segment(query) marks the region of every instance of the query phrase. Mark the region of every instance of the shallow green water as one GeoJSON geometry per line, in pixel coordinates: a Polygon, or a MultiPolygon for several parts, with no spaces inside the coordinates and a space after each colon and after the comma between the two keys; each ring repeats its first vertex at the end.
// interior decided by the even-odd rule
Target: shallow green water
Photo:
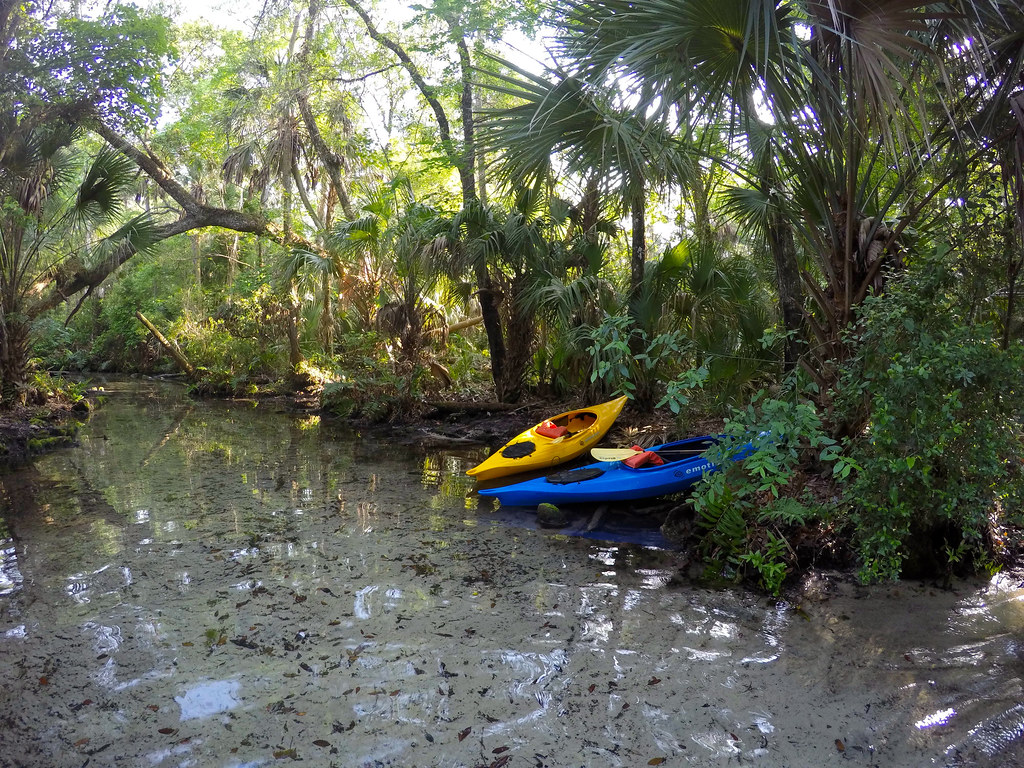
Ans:
{"type": "Polygon", "coordinates": [[[79,444],[0,478],[7,537],[0,547],[0,762],[1,766],[266,766],[301,761],[315,766],[528,766],[759,765],[1002,766],[1024,764],[1024,593],[1019,575],[960,585],[951,593],[916,584],[867,590],[824,577],[809,579],[787,603],[739,590],[713,591],[680,581],[677,553],[621,542],[636,535],[610,524],[585,538],[532,529],[530,515],[481,504],[463,473],[483,452],[431,453],[386,444],[311,418],[248,403],[192,402],[171,386],[109,383],[109,397],[82,432],[79,444]]]}

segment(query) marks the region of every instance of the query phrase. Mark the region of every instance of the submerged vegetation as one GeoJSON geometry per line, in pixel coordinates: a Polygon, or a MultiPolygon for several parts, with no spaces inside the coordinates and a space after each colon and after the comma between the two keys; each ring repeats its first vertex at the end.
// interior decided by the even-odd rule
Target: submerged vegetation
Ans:
{"type": "Polygon", "coordinates": [[[329,7],[315,0],[266,4],[240,31],[178,20],[130,5],[18,4],[0,0],[0,394],[8,410],[41,394],[37,371],[176,373],[202,394],[305,393],[334,415],[380,421],[415,416],[427,400],[516,402],[528,398],[592,402],[628,393],[635,412],[659,411],[682,434],[704,417],[723,418],[731,441],[759,433],[782,436],[754,458],[708,478],[692,496],[694,546],[723,574],[751,577],[775,593],[793,570],[824,559],[836,541],[850,542],[864,580],[999,568],[1022,554],[1024,312],[1019,298],[1024,251],[1024,18],[1015,2],[958,3],[558,0],[549,4],[442,0],[401,8],[351,0],[329,7]],[[551,59],[530,63],[507,42],[543,37],[551,59]]]}

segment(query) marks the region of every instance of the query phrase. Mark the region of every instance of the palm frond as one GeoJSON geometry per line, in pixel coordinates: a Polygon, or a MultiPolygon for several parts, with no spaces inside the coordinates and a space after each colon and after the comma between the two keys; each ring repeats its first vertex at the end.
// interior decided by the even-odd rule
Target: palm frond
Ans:
{"type": "Polygon", "coordinates": [[[102,220],[118,215],[124,208],[126,196],[137,175],[137,168],[130,159],[111,147],[104,147],[96,156],[86,172],[84,179],[79,187],[72,217],[75,222],[83,224],[102,220]]]}
{"type": "Polygon", "coordinates": [[[95,242],[89,249],[89,262],[96,264],[112,259],[123,261],[126,253],[137,254],[145,254],[151,252],[154,246],[164,238],[156,221],[149,213],[142,213],[128,219],[108,235],[95,242]]]}

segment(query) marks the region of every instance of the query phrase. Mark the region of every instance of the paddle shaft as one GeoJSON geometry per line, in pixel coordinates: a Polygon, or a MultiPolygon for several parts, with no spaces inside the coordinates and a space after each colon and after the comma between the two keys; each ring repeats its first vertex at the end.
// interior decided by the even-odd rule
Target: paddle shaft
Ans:
{"type": "MultiPolygon", "coordinates": [[[[643,452],[630,449],[604,449],[596,448],[591,450],[592,457],[600,461],[614,461],[623,460],[643,452]]],[[[677,456],[681,457],[690,456],[698,456],[704,452],[708,448],[698,448],[694,449],[671,449],[654,451],[660,456],[677,456]]]]}

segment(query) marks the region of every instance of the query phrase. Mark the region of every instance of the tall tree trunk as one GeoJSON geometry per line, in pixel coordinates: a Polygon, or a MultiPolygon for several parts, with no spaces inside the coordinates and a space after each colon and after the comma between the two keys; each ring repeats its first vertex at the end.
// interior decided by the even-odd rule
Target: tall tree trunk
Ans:
{"type": "Polygon", "coordinates": [[[27,325],[17,318],[17,312],[8,312],[0,322],[0,407],[9,408],[19,403],[24,403],[25,386],[27,382],[27,365],[29,357],[29,333],[27,325]]]}
{"type": "MultiPolygon", "coordinates": [[[[639,332],[645,330],[639,311],[646,260],[646,228],[645,224],[646,208],[642,187],[640,192],[634,194],[630,202],[631,216],[630,282],[628,298],[629,314],[632,328],[634,332],[630,334],[629,343],[630,350],[635,359],[646,351],[643,347],[643,338],[639,332]]],[[[655,383],[649,369],[636,367],[633,382],[635,389],[633,393],[634,403],[643,411],[652,411],[655,403],[655,383]]]]}
{"type": "Polygon", "coordinates": [[[461,91],[460,106],[463,130],[463,146],[458,166],[462,187],[464,205],[478,199],[475,180],[475,147],[473,111],[472,66],[468,47],[464,37],[458,30],[453,29],[460,61],[461,83],[462,87],[461,91]]]}
{"type": "Polygon", "coordinates": [[[330,270],[324,270],[322,277],[322,311],[320,325],[321,336],[324,352],[329,355],[332,353],[334,341],[334,312],[332,290],[332,274],[330,270]]]}
{"type": "Polygon", "coordinates": [[[646,208],[643,190],[633,196],[630,202],[631,222],[631,232],[629,302],[634,321],[638,320],[636,313],[636,303],[639,299],[643,281],[646,259],[646,233],[645,220],[646,208]]]}
{"type": "Polygon", "coordinates": [[[313,111],[309,103],[309,85],[310,69],[309,58],[312,47],[317,22],[322,6],[321,0],[309,0],[307,23],[298,63],[300,83],[296,99],[299,111],[313,147],[319,158],[326,168],[331,179],[335,193],[347,219],[351,220],[355,219],[355,210],[351,203],[343,174],[345,168],[344,160],[329,147],[317,125],[313,111]]]}
{"type": "Polygon", "coordinates": [[[506,305],[505,327],[508,334],[507,356],[502,374],[504,402],[517,402],[522,395],[526,381],[527,372],[532,361],[536,329],[532,313],[521,311],[519,297],[526,281],[524,276],[515,277],[510,288],[511,295],[506,305]]]}
{"type": "Polygon", "coordinates": [[[201,292],[202,289],[202,277],[201,260],[202,256],[201,243],[201,233],[196,233],[191,236],[192,244],[194,277],[196,286],[201,292]]]}
{"type": "Polygon", "coordinates": [[[288,301],[287,314],[288,313],[286,331],[289,344],[289,361],[293,375],[297,374],[300,367],[303,361],[303,357],[299,341],[299,334],[298,330],[299,322],[299,312],[298,301],[296,297],[290,296],[288,301]]]}
{"type": "Polygon", "coordinates": [[[769,246],[776,272],[776,282],[780,311],[786,336],[784,351],[784,373],[788,374],[796,368],[800,353],[800,346],[805,337],[803,302],[795,242],[792,230],[789,224],[779,212],[775,211],[769,216],[768,231],[769,246]]]}

